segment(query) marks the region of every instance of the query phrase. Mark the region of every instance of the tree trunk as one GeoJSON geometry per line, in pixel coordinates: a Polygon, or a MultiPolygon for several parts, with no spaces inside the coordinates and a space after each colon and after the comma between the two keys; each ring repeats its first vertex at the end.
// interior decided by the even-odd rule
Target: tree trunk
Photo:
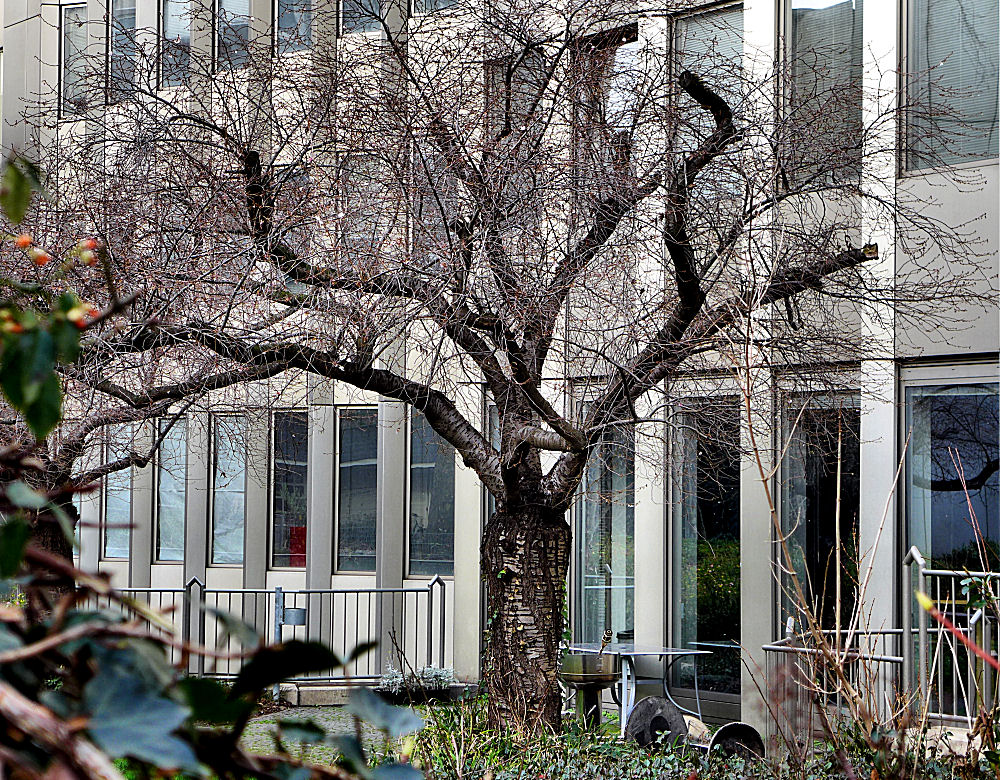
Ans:
{"type": "Polygon", "coordinates": [[[560,694],[556,675],[559,659],[559,646],[564,626],[563,615],[570,551],[570,529],[563,513],[545,507],[523,506],[498,510],[488,522],[482,545],[482,570],[487,583],[486,628],[484,675],[488,697],[488,712],[491,725],[496,728],[533,732],[546,728],[558,728],[560,721],[560,694]]]}

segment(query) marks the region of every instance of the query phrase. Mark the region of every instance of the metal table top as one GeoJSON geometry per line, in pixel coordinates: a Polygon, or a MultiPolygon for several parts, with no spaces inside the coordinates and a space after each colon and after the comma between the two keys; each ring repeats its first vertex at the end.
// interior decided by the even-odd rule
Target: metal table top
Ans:
{"type": "MultiPolygon", "coordinates": [[[[605,648],[603,653],[618,656],[654,656],[658,657],[673,656],[681,656],[711,654],[711,651],[692,648],[682,648],[664,647],[652,645],[639,645],[632,643],[610,643],[605,648]]],[[[575,652],[599,654],[601,650],[601,646],[599,642],[571,644],[568,648],[571,652],[575,652]]]]}

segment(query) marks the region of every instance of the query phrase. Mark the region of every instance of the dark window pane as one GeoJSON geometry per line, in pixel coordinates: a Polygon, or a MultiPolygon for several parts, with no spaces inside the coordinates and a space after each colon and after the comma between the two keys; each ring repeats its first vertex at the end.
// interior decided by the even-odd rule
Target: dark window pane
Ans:
{"type": "MultiPolygon", "coordinates": [[[[809,399],[803,411],[798,405],[786,409],[784,424],[787,445],[782,466],[781,521],[794,571],[809,603],[825,629],[836,626],[837,587],[839,583],[841,595],[840,626],[847,626],[855,606],[857,593],[860,432],[859,402],[855,396],[809,399]],[[838,561],[838,534],[840,543],[838,561]]],[[[783,583],[785,616],[793,615],[799,628],[804,625],[800,607],[791,595],[794,588],[789,577],[783,583]]]]}
{"type": "MultiPolygon", "coordinates": [[[[102,557],[109,558],[127,559],[130,553],[131,521],[131,498],[132,478],[131,467],[107,474],[104,481],[104,528],[102,557]]],[[[117,428],[109,432],[109,440],[105,449],[107,463],[112,463],[129,455],[133,432],[128,428],[117,428]]]]}
{"type": "Polygon", "coordinates": [[[910,440],[906,453],[906,510],[910,544],[916,545],[935,568],[980,570],[984,564],[992,571],[1000,564],[1000,475],[1000,429],[998,425],[998,385],[994,383],[909,387],[906,392],[907,430],[910,440]]]}
{"type": "Polygon", "coordinates": [[[136,0],[112,0],[112,10],[110,36],[109,67],[109,85],[110,99],[115,102],[131,94],[134,90],[136,82],[137,57],[136,34],[136,0]]]}
{"type": "Polygon", "coordinates": [[[312,42],[312,23],[313,17],[312,0],[277,0],[277,39],[279,52],[297,51],[309,47],[312,42]]]}
{"type": "Polygon", "coordinates": [[[381,16],[381,7],[380,0],[343,0],[342,11],[342,28],[344,33],[359,32],[372,32],[382,29],[381,16]]]}
{"type": "MultiPolygon", "coordinates": [[[[186,420],[177,420],[162,438],[157,455],[157,529],[155,559],[161,561],[182,561],[184,557],[184,548],[186,500],[187,430],[186,420]]],[[[167,421],[161,421],[161,431],[166,429],[167,421]]]]}
{"type": "Polygon", "coordinates": [[[245,491],[246,453],[246,423],[243,417],[224,416],[213,418],[213,441],[214,447],[213,470],[212,547],[211,564],[243,564],[244,555],[245,491]]]}
{"type": "Polygon", "coordinates": [[[338,531],[337,570],[342,571],[374,571],[376,550],[377,450],[377,409],[343,409],[339,416],[339,440],[338,531]]]}
{"type": "Polygon", "coordinates": [[[273,418],[273,476],[272,481],[273,565],[280,567],[304,567],[306,563],[307,519],[308,415],[304,412],[276,412],[273,418]]]}
{"type": "Polygon", "coordinates": [[[454,449],[435,433],[422,414],[414,412],[411,420],[410,489],[409,504],[410,532],[408,573],[422,575],[451,575],[454,567],[454,482],[455,476],[454,449]]]}
{"type": "Polygon", "coordinates": [[[67,115],[80,114],[86,107],[86,59],[85,54],[88,34],[87,23],[88,19],[86,6],[81,5],[62,8],[62,65],[61,69],[62,91],[62,114],[67,115]]]}
{"type": "Polygon", "coordinates": [[[239,67],[247,63],[249,52],[250,14],[250,0],[218,0],[216,23],[217,27],[216,46],[217,64],[220,69],[239,67]]]}
{"type": "MultiPolygon", "coordinates": [[[[699,686],[705,690],[733,693],[740,693],[740,488],[739,407],[735,402],[705,401],[690,404],[679,416],[679,434],[677,438],[674,509],[679,525],[680,543],[672,561],[676,589],[681,595],[676,607],[682,647],[694,646],[712,651],[712,655],[698,660],[699,686]]],[[[693,663],[688,659],[680,659],[676,665],[675,684],[693,688],[693,663]]]]}

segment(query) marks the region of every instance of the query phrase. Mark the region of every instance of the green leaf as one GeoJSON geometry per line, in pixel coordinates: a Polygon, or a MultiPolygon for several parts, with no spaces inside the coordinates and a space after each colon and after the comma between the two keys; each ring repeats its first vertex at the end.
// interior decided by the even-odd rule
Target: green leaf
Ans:
{"type": "Polygon", "coordinates": [[[323,740],[326,735],[326,730],[310,719],[308,720],[279,720],[278,725],[282,737],[294,742],[306,744],[314,744],[323,740]]]}
{"type": "Polygon", "coordinates": [[[232,688],[231,697],[235,697],[247,692],[258,692],[269,686],[300,674],[327,670],[343,665],[338,656],[322,643],[293,640],[287,642],[268,646],[258,650],[248,662],[244,664],[232,688]]]}
{"type": "Polygon", "coordinates": [[[22,410],[26,421],[32,432],[39,441],[43,440],[56,426],[61,418],[62,400],[62,389],[58,376],[53,372],[41,383],[38,395],[28,407],[22,410]]]}
{"type": "Polygon", "coordinates": [[[348,664],[358,659],[378,646],[378,641],[370,641],[356,645],[351,651],[346,661],[348,664]]]}
{"type": "Polygon", "coordinates": [[[381,765],[374,769],[372,773],[373,780],[423,780],[424,774],[410,764],[397,763],[381,765]]]}
{"type": "Polygon", "coordinates": [[[19,410],[25,405],[24,388],[25,384],[24,379],[28,372],[28,354],[25,348],[25,341],[22,337],[13,339],[7,339],[0,364],[0,387],[8,400],[15,409],[19,410]]]}
{"type": "Polygon", "coordinates": [[[27,521],[20,517],[9,517],[6,521],[0,524],[0,578],[8,578],[14,576],[19,569],[23,559],[24,550],[31,535],[31,529],[27,521]]]}
{"type": "Polygon", "coordinates": [[[74,324],[66,320],[54,320],[51,326],[51,334],[59,360],[66,363],[72,363],[79,354],[80,329],[74,324]]]}
{"type": "Polygon", "coordinates": [[[87,728],[94,741],[113,758],[131,757],[148,762],[162,769],[184,769],[197,771],[198,763],[191,746],[172,734],[189,716],[191,711],[187,707],[159,695],[150,689],[144,681],[120,668],[112,667],[93,678],[84,689],[84,704],[90,718],[87,728]]]}
{"type": "Polygon", "coordinates": [[[21,508],[30,509],[40,509],[44,507],[48,504],[48,499],[45,495],[34,490],[21,480],[10,483],[7,487],[7,497],[13,504],[21,508]]]}
{"type": "Polygon", "coordinates": [[[228,699],[228,690],[226,686],[215,680],[208,678],[187,677],[178,683],[178,688],[191,709],[191,716],[194,720],[216,725],[236,723],[254,706],[250,702],[240,699],[228,699]]]}
{"type": "Polygon", "coordinates": [[[386,732],[393,738],[402,736],[420,730],[424,724],[423,719],[412,710],[408,708],[390,705],[366,688],[354,688],[351,693],[346,709],[370,724],[386,732]]]}
{"type": "Polygon", "coordinates": [[[19,224],[23,219],[29,206],[32,192],[32,181],[13,160],[9,160],[0,181],[0,206],[13,224],[19,224]]]}
{"type": "Polygon", "coordinates": [[[220,644],[230,636],[236,639],[246,648],[252,649],[260,646],[260,637],[253,627],[241,619],[223,610],[206,605],[205,611],[214,617],[222,627],[222,635],[220,639],[220,644]]]}
{"type": "Polygon", "coordinates": [[[344,763],[357,774],[363,778],[370,778],[371,774],[363,748],[356,737],[347,735],[336,735],[328,738],[327,742],[340,751],[344,763]]]}

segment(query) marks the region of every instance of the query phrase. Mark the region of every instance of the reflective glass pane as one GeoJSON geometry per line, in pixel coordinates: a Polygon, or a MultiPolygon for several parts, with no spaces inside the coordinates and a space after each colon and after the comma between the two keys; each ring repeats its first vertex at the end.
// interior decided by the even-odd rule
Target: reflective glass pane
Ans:
{"type": "Polygon", "coordinates": [[[276,412],[273,417],[272,540],[273,565],[280,567],[304,567],[306,563],[307,525],[308,415],[304,412],[276,412]]]}
{"type": "Polygon", "coordinates": [[[109,67],[109,88],[112,102],[131,93],[135,88],[137,54],[136,37],[136,0],[113,0],[110,36],[109,67]]]}
{"type": "Polygon", "coordinates": [[[359,32],[373,32],[381,29],[381,5],[379,0],[343,0],[342,11],[342,28],[344,33],[359,32]]]}
{"type": "MultiPolygon", "coordinates": [[[[675,462],[674,514],[678,525],[680,543],[675,549],[673,564],[676,590],[680,593],[676,614],[681,646],[709,650],[713,654],[698,660],[699,687],[704,690],[731,693],[740,693],[740,488],[739,407],[734,401],[693,402],[679,415],[675,462]]],[[[683,687],[693,687],[693,667],[690,659],[678,659],[674,683],[683,687]]]]}
{"type": "MultiPolygon", "coordinates": [[[[106,475],[104,482],[104,528],[102,557],[126,559],[130,556],[132,471],[130,467],[106,475]]],[[[133,431],[127,428],[119,428],[109,431],[109,440],[106,446],[106,462],[112,463],[129,455],[133,431]]]]}
{"type": "Polygon", "coordinates": [[[607,433],[589,460],[584,476],[582,500],[579,505],[577,537],[578,551],[578,595],[577,640],[587,642],[599,641],[607,628],[625,640],[633,630],[634,576],[634,443],[631,431],[616,430],[607,433]]]}
{"type": "MultiPolygon", "coordinates": [[[[840,626],[847,626],[855,606],[858,583],[858,537],[860,433],[859,401],[856,396],[810,397],[803,407],[797,400],[785,409],[784,432],[786,445],[781,474],[781,522],[791,563],[807,601],[824,628],[834,628],[837,621],[836,603],[840,594],[840,626]]],[[[783,620],[789,615],[793,615],[799,628],[805,625],[790,576],[783,579],[783,620]]],[[[787,561],[780,551],[785,566],[787,561]]]]}
{"type": "Polygon", "coordinates": [[[189,73],[191,38],[191,0],[163,0],[161,8],[162,39],[161,44],[161,81],[164,86],[174,86],[186,83],[189,73]]]}
{"type": "Polygon", "coordinates": [[[1000,475],[1000,429],[998,425],[998,385],[994,383],[909,387],[906,391],[907,433],[910,439],[906,452],[906,511],[909,534],[908,544],[916,545],[935,568],[982,570],[995,570],[1000,563],[1000,475]]]}
{"type": "Polygon", "coordinates": [[[220,68],[239,67],[247,63],[249,52],[250,18],[250,0],[218,0],[217,13],[217,28],[216,45],[217,63],[220,68]]]}
{"type": "Polygon", "coordinates": [[[157,514],[156,561],[182,561],[184,557],[184,548],[186,505],[187,431],[186,420],[178,420],[167,430],[168,421],[161,421],[161,430],[165,432],[159,446],[157,457],[157,514]]]}
{"type": "Polygon", "coordinates": [[[81,5],[62,8],[62,66],[61,70],[62,90],[62,112],[68,115],[82,112],[86,106],[86,59],[85,54],[87,43],[87,6],[81,5]]]}
{"type": "Polygon", "coordinates": [[[376,550],[377,454],[377,408],[364,409],[345,409],[340,412],[339,423],[338,537],[337,569],[341,571],[374,571],[376,550]]]}
{"type": "Polygon", "coordinates": [[[245,489],[246,455],[246,423],[244,418],[226,416],[213,418],[213,439],[214,447],[213,470],[212,550],[211,563],[216,564],[242,564],[244,555],[245,489]]]}
{"type": "Polygon", "coordinates": [[[455,461],[454,449],[435,433],[422,414],[414,412],[411,421],[411,432],[409,518],[409,573],[424,575],[452,575],[454,566],[454,495],[455,461]]]}
{"type": "Polygon", "coordinates": [[[279,51],[284,52],[300,50],[310,46],[312,42],[312,21],[313,17],[312,0],[277,0],[277,35],[279,51]]]}

